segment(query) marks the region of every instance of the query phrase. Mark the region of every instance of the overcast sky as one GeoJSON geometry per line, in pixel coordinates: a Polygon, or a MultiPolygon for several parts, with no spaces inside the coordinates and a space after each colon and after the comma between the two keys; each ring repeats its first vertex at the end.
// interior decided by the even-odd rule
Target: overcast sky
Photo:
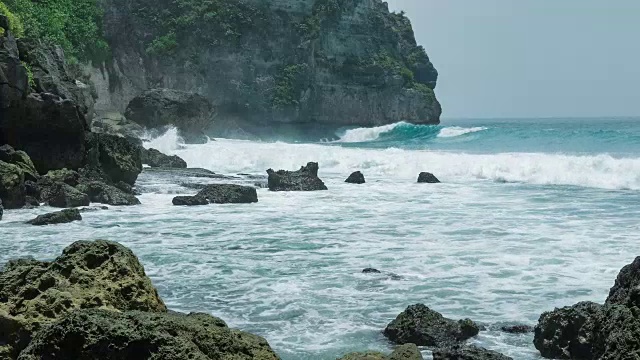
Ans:
{"type": "Polygon", "coordinates": [[[436,92],[443,105],[443,118],[532,117],[640,116],[640,0],[388,0],[390,8],[397,11],[404,10],[412,21],[418,42],[423,45],[440,74],[436,92]]]}

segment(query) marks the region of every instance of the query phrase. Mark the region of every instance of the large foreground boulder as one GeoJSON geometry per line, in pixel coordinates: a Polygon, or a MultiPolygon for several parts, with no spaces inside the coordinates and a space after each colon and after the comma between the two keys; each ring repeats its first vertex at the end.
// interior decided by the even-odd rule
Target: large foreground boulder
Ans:
{"type": "Polygon", "coordinates": [[[456,321],[445,318],[439,313],[430,309],[422,303],[410,306],[394,320],[388,324],[384,331],[384,335],[392,341],[398,344],[402,344],[413,343],[419,346],[448,347],[457,345],[472,337],[476,336],[479,332],[479,326],[472,321],[468,319],[456,321]]]}
{"type": "Polygon", "coordinates": [[[433,351],[433,360],[513,360],[513,359],[497,352],[474,346],[460,346],[462,347],[441,348],[433,351]]]}
{"type": "Polygon", "coordinates": [[[152,148],[148,149],[142,148],[141,153],[142,163],[147,165],[151,167],[174,168],[180,168],[187,169],[187,163],[181,158],[176,155],[170,156],[162,153],[158,150],[152,148]]]}
{"type": "Polygon", "coordinates": [[[103,180],[109,183],[114,183],[123,182],[133,186],[142,169],[142,165],[139,145],[130,141],[125,138],[113,135],[105,134],[98,134],[90,133],[87,142],[87,164],[81,174],[93,180],[103,180]]]}
{"type": "Polygon", "coordinates": [[[17,165],[11,164],[0,160],[0,197],[6,209],[15,209],[23,207],[25,203],[26,190],[25,186],[24,173],[17,165]]]}
{"type": "Polygon", "coordinates": [[[421,174],[420,172],[417,182],[420,183],[440,183],[440,181],[436,176],[431,173],[426,172],[422,172],[421,174]]]}
{"type": "Polygon", "coordinates": [[[59,224],[69,223],[75,221],[81,221],[82,219],[79,209],[66,209],[61,211],[37,216],[36,218],[27,222],[27,224],[38,226],[50,225],[59,224]]]}
{"type": "Polygon", "coordinates": [[[196,359],[259,360],[275,360],[279,359],[264,338],[240,331],[228,328],[224,321],[206,314],[152,313],[135,311],[122,313],[94,309],[76,311],[37,334],[29,346],[20,355],[19,360],[63,359],[76,359],[80,360],[101,359],[128,360],[149,359],[159,360],[163,359],[180,360],[196,359]]]}
{"type": "Polygon", "coordinates": [[[636,257],[632,263],[623,267],[619,273],[612,288],[610,290],[609,295],[605,303],[608,304],[615,304],[631,306],[640,306],[640,257],[636,257]]]}
{"type": "Polygon", "coordinates": [[[77,190],[87,194],[91,202],[106,204],[116,206],[124,206],[139,205],[140,201],[133,195],[113,186],[97,181],[90,181],[82,183],[77,186],[77,190]]]}
{"type": "Polygon", "coordinates": [[[79,309],[98,308],[114,311],[138,310],[153,312],[165,312],[166,308],[137,258],[129,249],[117,243],[99,240],[93,242],[83,241],[77,242],[64,249],[63,253],[52,262],[48,262],[26,259],[9,261],[0,274],[0,359],[15,359],[18,355],[29,343],[33,334],[44,326],[53,322],[67,314],[79,309]]]}
{"type": "Polygon", "coordinates": [[[208,141],[204,133],[212,124],[214,116],[214,108],[206,98],[198,94],[183,91],[167,89],[152,89],[144,92],[129,102],[125,114],[126,118],[149,129],[161,129],[170,126],[175,126],[187,143],[200,143],[208,141]]]}
{"type": "Polygon", "coordinates": [[[319,167],[318,163],[311,162],[297,171],[287,171],[283,170],[275,171],[272,169],[267,170],[268,176],[268,188],[272,191],[305,191],[328,190],[323,181],[318,176],[319,167]]]}
{"type": "Polygon", "coordinates": [[[173,205],[196,205],[217,204],[258,203],[257,191],[254,187],[231,184],[212,184],[205,187],[196,195],[190,197],[186,196],[177,197],[173,199],[173,205]]]}
{"type": "Polygon", "coordinates": [[[415,344],[406,344],[400,346],[396,348],[392,354],[388,355],[378,352],[371,351],[367,352],[363,352],[351,353],[346,355],[338,360],[424,360],[418,348],[415,344]]]}

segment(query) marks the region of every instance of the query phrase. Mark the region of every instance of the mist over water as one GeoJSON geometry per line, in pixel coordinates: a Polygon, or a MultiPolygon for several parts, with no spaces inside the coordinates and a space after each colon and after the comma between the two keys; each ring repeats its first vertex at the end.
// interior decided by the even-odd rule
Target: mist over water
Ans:
{"type": "MultiPolygon", "coordinates": [[[[84,214],[82,222],[36,229],[21,223],[51,208],[7,212],[0,226],[7,241],[0,242],[0,261],[27,254],[49,260],[74,240],[104,238],[122,242],[136,252],[170,309],[209,312],[226,320],[232,326],[263,335],[284,359],[334,359],[347,352],[367,349],[389,351],[391,346],[380,333],[387,323],[410,304],[421,302],[451,318],[469,318],[490,325],[511,322],[535,324],[541,312],[587,300],[603,302],[619,270],[640,254],[638,219],[640,215],[640,120],[557,120],[520,121],[459,121],[437,126],[419,126],[402,123],[376,128],[345,130],[336,135],[339,140],[328,143],[264,142],[216,139],[202,145],[184,145],[174,130],[144,144],[184,158],[191,167],[202,167],[226,175],[251,174],[250,179],[239,176],[232,181],[250,184],[265,177],[265,169],[294,169],[315,160],[330,191],[306,193],[273,193],[260,188],[258,204],[197,207],[173,207],[172,196],[196,193],[179,185],[186,179],[161,178],[148,171],[139,178],[141,206],[84,214]],[[435,185],[414,183],[420,171],[431,171],[444,183],[435,185]],[[367,176],[367,185],[344,184],[344,178],[357,169],[367,176]],[[367,266],[382,270],[382,274],[361,274],[367,266]]],[[[530,335],[510,335],[491,330],[482,332],[475,342],[518,359],[539,359],[530,335]]]]}

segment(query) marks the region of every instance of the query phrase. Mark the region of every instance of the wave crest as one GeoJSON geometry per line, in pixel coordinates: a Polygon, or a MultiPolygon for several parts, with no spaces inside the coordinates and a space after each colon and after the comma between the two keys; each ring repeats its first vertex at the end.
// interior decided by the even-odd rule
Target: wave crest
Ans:
{"type": "Polygon", "coordinates": [[[487,127],[474,127],[468,128],[455,126],[449,127],[444,127],[432,125],[416,125],[403,122],[393,124],[368,128],[359,128],[348,130],[343,134],[337,142],[346,143],[362,143],[378,141],[406,141],[420,139],[427,140],[439,138],[449,138],[461,136],[472,133],[487,130],[487,127]]]}

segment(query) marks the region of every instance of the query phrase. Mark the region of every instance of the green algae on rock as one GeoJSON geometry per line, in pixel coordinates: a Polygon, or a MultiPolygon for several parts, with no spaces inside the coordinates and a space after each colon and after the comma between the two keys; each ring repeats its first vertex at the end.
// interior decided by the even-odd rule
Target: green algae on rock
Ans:
{"type": "Polygon", "coordinates": [[[115,311],[137,310],[153,312],[166,312],[166,307],[144,271],[143,267],[131,250],[115,242],[99,240],[77,242],[64,249],[63,254],[51,262],[38,261],[33,259],[10,260],[0,273],[0,350],[0,358],[15,359],[21,350],[27,346],[35,332],[65,315],[78,309],[97,308],[115,311]]]}
{"type": "Polygon", "coordinates": [[[415,344],[405,344],[397,347],[391,355],[386,355],[380,352],[363,352],[351,353],[346,355],[338,360],[424,360],[418,348],[415,344]]]}
{"type": "Polygon", "coordinates": [[[162,360],[166,359],[181,360],[193,359],[248,360],[275,360],[279,359],[264,338],[244,332],[228,328],[224,321],[207,314],[154,313],[135,311],[118,313],[97,309],[75,311],[39,332],[28,347],[20,355],[19,360],[56,359],[76,359],[80,360],[101,359],[132,359],[162,360]]]}

